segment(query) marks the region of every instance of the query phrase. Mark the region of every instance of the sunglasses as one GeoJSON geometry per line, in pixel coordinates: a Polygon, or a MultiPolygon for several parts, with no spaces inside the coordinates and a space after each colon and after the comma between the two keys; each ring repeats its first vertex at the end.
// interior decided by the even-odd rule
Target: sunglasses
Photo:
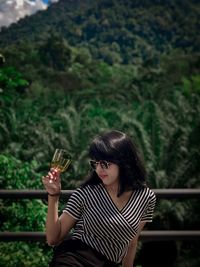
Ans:
{"type": "Polygon", "coordinates": [[[94,160],[90,160],[89,162],[92,169],[95,170],[97,169],[98,164],[100,164],[101,168],[104,169],[108,169],[109,167],[112,163],[105,160],[96,161],[94,160]]]}

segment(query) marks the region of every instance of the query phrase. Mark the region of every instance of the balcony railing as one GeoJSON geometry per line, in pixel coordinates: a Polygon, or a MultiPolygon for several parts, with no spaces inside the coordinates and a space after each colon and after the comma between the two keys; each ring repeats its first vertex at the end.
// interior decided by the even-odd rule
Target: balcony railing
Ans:
{"type": "MultiPolygon", "coordinates": [[[[170,230],[153,230],[149,231],[147,230],[143,230],[140,236],[140,240],[144,241],[173,240],[200,240],[200,230],[176,230],[178,231],[170,230]]],[[[200,189],[153,189],[156,195],[157,199],[183,199],[196,198],[200,198],[200,189]]],[[[42,190],[0,190],[0,198],[3,199],[47,199],[47,195],[46,191],[42,190]]],[[[8,242],[9,241],[45,241],[45,232],[0,232],[0,241],[8,242]]],[[[73,190],[62,190],[61,197],[65,197],[66,199],[72,194],[73,190]]]]}

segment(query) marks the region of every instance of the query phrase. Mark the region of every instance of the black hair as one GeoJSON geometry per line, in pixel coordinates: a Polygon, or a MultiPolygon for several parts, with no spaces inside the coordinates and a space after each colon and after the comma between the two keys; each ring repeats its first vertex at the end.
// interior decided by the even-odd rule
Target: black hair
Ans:
{"type": "MultiPolygon", "coordinates": [[[[89,148],[89,158],[99,161],[100,160],[106,160],[110,162],[116,163],[119,167],[119,175],[120,179],[118,195],[119,196],[124,192],[130,190],[138,189],[146,186],[146,172],[142,158],[136,145],[131,139],[128,135],[120,131],[112,130],[113,131],[106,132],[94,138],[89,148]]],[[[94,170],[91,170],[84,185],[93,185],[103,183],[94,170]]]]}

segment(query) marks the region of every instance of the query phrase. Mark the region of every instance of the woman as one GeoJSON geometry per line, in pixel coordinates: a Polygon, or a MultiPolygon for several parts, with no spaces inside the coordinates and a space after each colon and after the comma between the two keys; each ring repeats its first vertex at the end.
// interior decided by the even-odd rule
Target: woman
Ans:
{"type": "Polygon", "coordinates": [[[46,224],[46,234],[48,245],[55,245],[53,258],[50,266],[56,267],[67,266],[91,266],[100,267],[117,266],[121,263],[123,267],[132,267],[135,256],[138,237],[146,222],[152,221],[153,212],[155,204],[155,195],[146,184],[145,180],[146,172],[136,147],[128,135],[119,131],[114,130],[102,134],[96,137],[92,142],[89,149],[90,163],[92,169],[87,180],[84,184],[74,191],[67,203],[63,211],[62,215],[58,218],[58,203],[61,190],[61,186],[59,174],[55,169],[50,171],[46,177],[43,177],[43,183],[48,193],[48,208],[46,224]],[[63,242],[62,241],[73,228],[71,237],[63,242]],[[53,180],[50,184],[50,179],[53,180]]]}

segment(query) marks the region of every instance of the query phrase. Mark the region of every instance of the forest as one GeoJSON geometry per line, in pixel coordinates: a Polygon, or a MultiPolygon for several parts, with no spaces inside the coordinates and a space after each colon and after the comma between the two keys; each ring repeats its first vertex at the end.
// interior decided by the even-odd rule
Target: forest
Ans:
{"type": "MultiPolygon", "coordinates": [[[[87,152],[89,143],[94,136],[109,129],[116,129],[126,132],[135,139],[143,155],[148,175],[148,183],[151,188],[199,188],[200,184],[200,60],[200,37],[199,32],[200,2],[193,0],[139,0],[99,0],[95,1],[61,0],[47,9],[0,30],[0,189],[44,189],[40,178],[48,172],[50,161],[55,148],[60,147],[66,148],[72,156],[72,162],[69,170],[62,175],[62,189],[74,189],[79,186],[89,169],[87,152]]],[[[44,231],[47,207],[46,202],[41,200],[22,200],[15,202],[9,199],[0,201],[1,231],[44,231]]],[[[184,200],[163,200],[157,202],[154,221],[146,227],[152,230],[198,230],[200,221],[199,204],[196,199],[184,200]]],[[[22,266],[47,267],[52,251],[46,243],[28,242],[0,242],[0,266],[14,267],[22,266]]],[[[174,255],[174,267],[199,267],[200,261],[199,254],[200,242],[178,241],[172,243],[174,255]]],[[[135,266],[142,266],[142,256],[144,252],[144,243],[139,243],[135,266]]],[[[61,201],[60,212],[66,201],[61,201]]]]}

